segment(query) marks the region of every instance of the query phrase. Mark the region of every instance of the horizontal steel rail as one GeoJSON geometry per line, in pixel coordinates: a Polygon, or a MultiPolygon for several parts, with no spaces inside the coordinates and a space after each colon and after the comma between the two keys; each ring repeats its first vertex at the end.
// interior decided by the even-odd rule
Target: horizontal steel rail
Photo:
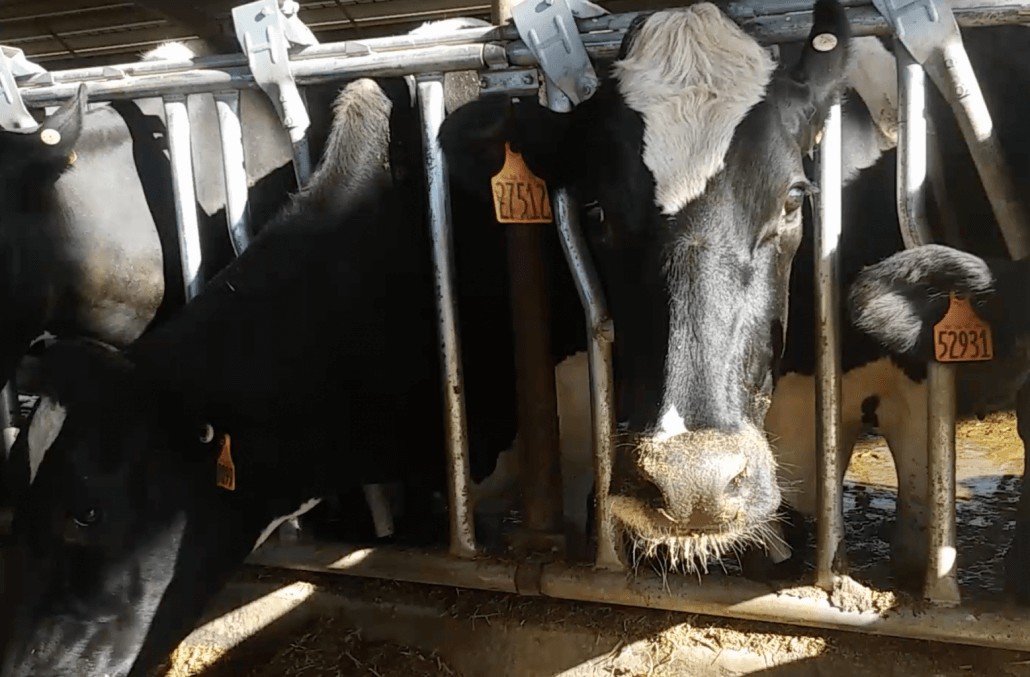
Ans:
{"type": "MultiPolygon", "coordinates": [[[[463,29],[450,36],[402,36],[316,45],[291,53],[291,65],[299,85],[360,76],[395,76],[538,64],[528,48],[518,37],[513,26],[463,29]]],[[[28,106],[52,105],[71,96],[79,82],[88,82],[92,101],[257,88],[242,53],[178,61],[146,62],[60,71],[29,79],[19,90],[28,106]]],[[[766,43],[787,42],[804,39],[811,27],[811,3],[800,0],[747,0],[728,4],[727,12],[759,40],[766,43]]],[[[615,57],[625,29],[638,13],[634,12],[577,21],[588,53],[594,59],[615,57]]],[[[1002,6],[955,9],[955,15],[960,27],[1009,25],[1030,22],[1030,0],[1018,0],[1002,6]]],[[[845,0],[854,35],[891,35],[891,27],[868,1],[845,0]]]]}
{"type": "Polygon", "coordinates": [[[969,604],[956,608],[897,606],[884,610],[846,611],[832,605],[824,591],[810,586],[797,586],[785,592],[744,579],[706,578],[701,583],[687,576],[629,578],[627,574],[559,563],[523,563],[491,559],[463,560],[439,553],[392,548],[358,548],[334,544],[284,546],[268,543],[249,557],[249,564],[313,572],[339,574],[605,604],[613,604],[826,629],[853,631],[876,635],[964,644],[1011,650],[1030,650],[1030,610],[1003,610],[992,604],[989,608],[975,608],[969,604]]]}

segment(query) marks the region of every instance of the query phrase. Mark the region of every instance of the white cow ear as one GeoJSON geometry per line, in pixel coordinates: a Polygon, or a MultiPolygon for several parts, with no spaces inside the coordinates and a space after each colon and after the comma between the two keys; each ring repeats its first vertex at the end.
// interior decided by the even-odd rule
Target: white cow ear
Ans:
{"type": "Polygon", "coordinates": [[[205,444],[209,443],[214,440],[215,432],[213,427],[210,423],[205,423],[200,427],[199,434],[200,441],[205,444]]]}

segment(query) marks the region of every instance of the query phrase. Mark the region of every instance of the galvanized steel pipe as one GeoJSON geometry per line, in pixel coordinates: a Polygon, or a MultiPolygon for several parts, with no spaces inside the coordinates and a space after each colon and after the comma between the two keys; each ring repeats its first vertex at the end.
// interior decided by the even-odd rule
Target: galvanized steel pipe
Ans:
{"type": "Polygon", "coordinates": [[[987,107],[967,54],[961,40],[953,40],[941,48],[925,65],[926,70],[952,108],[975,165],[1010,254],[1016,260],[1030,255],[1030,220],[1013,182],[987,107]]]}
{"type": "Polygon", "coordinates": [[[179,246],[186,300],[192,300],[203,287],[203,260],[200,238],[191,150],[191,125],[188,114],[187,102],[185,96],[165,96],[164,103],[179,246]]]}
{"type": "Polygon", "coordinates": [[[448,498],[450,525],[450,552],[459,557],[473,557],[476,553],[474,526],[469,501],[470,468],[457,304],[448,174],[444,155],[438,141],[439,130],[445,116],[445,110],[442,75],[420,77],[417,85],[428,196],[427,201],[431,235],[438,324],[442,349],[441,359],[448,474],[448,498]]]}
{"type": "MultiPolygon", "coordinates": [[[[297,84],[309,84],[354,76],[376,77],[479,69],[487,67],[535,66],[537,62],[511,25],[501,28],[467,28],[448,36],[398,36],[309,46],[291,55],[291,63],[297,84]],[[491,43],[508,42],[507,46],[491,43]]],[[[236,54],[197,58],[192,60],[144,62],[58,71],[24,81],[20,91],[27,106],[57,105],[73,95],[78,82],[89,82],[91,101],[156,97],[168,94],[211,92],[228,88],[256,88],[243,55],[236,54]],[[25,83],[51,81],[55,84],[30,85],[25,83]]],[[[763,44],[803,40],[811,30],[811,0],[792,0],[774,3],[761,0],[741,0],[726,6],[727,13],[763,44]]],[[[601,33],[582,37],[592,59],[615,57],[626,29],[638,12],[632,12],[576,21],[582,32],[596,31],[601,33]]],[[[958,8],[953,12],[960,27],[1011,25],[1030,22],[1030,0],[1014,0],[1004,7],[958,8]]],[[[854,36],[892,35],[892,28],[868,1],[844,0],[854,36]]]]}
{"type": "Polygon", "coordinates": [[[611,474],[613,439],[615,425],[612,345],[614,341],[614,329],[598,274],[591,260],[576,210],[566,190],[556,190],[552,200],[554,213],[566,260],[571,270],[580,300],[585,312],[588,345],[595,480],[595,523],[596,545],[595,566],[602,569],[618,570],[623,568],[616,551],[617,546],[613,516],[608,498],[611,474]]]}
{"type": "Polygon", "coordinates": [[[927,174],[927,123],[925,115],[925,74],[922,67],[899,41],[894,40],[894,52],[898,71],[899,109],[896,197],[901,233],[905,246],[909,248],[930,242],[932,238],[926,214],[925,185],[927,174]]]}
{"type": "Polygon", "coordinates": [[[245,167],[243,140],[240,119],[239,91],[232,90],[214,94],[216,105],[221,143],[221,151],[226,199],[225,211],[230,239],[236,256],[240,255],[250,244],[252,237],[250,226],[248,182],[245,167]]]}
{"type": "Polygon", "coordinates": [[[706,576],[702,581],[686,576],[628,576],[623,572],[610,572],[560,563],[527,564],[491,559],[462,560],[439,553],[389,548],[358,548],[337,544],[284,546],[268,543],[251,555],[247,563],[297,570],[341,574],[402,581],[604,604],[612,604],[782,624],[786,622],[809,627],[1014,650],[1030,651],[1030,612],[1023,610],[993,611],[982,609],[928,607],[919,610],[887,601],[889,607],[879,611],[845,611],[832,605],[827,596],[810,587],[781,593],[766,585],[740,578],[706,576]]]}
{"type": "MultiPolygon", "coordinates": [[[[915,498],[928,502],[928,559],[924,587],[925,598],[939,604],[957,604],[961,598],[957,580],[955,457],[955,375],[953,366],[932,362],[928,366],[927,388],[928,392],[927,449],[928,496],[915,498]]],[[[898,70],[900,119],[897,163],[897,204],[901,233],[907,248],[931,243],[933,239],[926,211],[926,190],[928,171],[927,127],[925,101],[925,76],[922,68],[897,39],[894,44],[898,70]]]]}
{"type": "Polygon", "coordinates": [[[18,431],[15,425],[19,411],[19,402],[17,389],[12,379],[0,391],[0,431],[2,435],[4,458],[9,457],[18,431]]]}
{"type": "Polygon", "coordinates": [[[841,563],[846,561],[846,548],[844,540],[840,453],[841,434],[840,383],[841,357],[839,317],[839,252],[842,216],[842,140],[841,107],[838,99],[830,108],[819,149],[819,186],[815,224],[815,296],[817,311],[816,439],[817,443],[817,556],[816,575],[817,585],[828,590],[832,589],[841,563]]]}

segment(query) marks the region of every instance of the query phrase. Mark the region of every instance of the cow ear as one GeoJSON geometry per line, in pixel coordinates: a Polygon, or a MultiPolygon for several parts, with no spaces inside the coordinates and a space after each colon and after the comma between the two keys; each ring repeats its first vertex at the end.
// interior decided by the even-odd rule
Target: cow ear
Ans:
{"type": "Polygon", "coordinates": [[[851,29],[844,8],[835,0],[817,0],[813,12],[813,26],[798,62],[780,74],[772,81],[773,97],[788,131],[798,142],[803,152],[808,153],[815,145],[835,97],[842,89],[846,81],[851,45],[851,29]]]}
{"type": "Polygon", "coordinates": [[[85,84],[80,84],[74,95],[45,120],[35,134],[40,151],[47,160],[57,159],[62,163],[66,162],[81,134],[88,97],[87,89],[85,84]]]}
{"type": "MultiPolygon", "coordinates": [[[[852,322],[860,330],[897,355],[914,358],[923,362],[933,359],[933,328],[948,311],[950,292],[969,299],[977,314],[993,326],[1013,325],[1004,300],[1017,297],[1025,307],[1025,286],[1005,282],[1027,267],[1024,262],[995,261],[989,262],[972,254],[941,245],[925,245],[899,252],[861,271],[849,288],[848,307],[852,322]],[[1008,293],[1009,288],[1016,289],[1017,294],[1008,293]]],[[[1024,309],[1015,316],[1026,316],[1024,309]]]]}
{"type": "Polygon", "coordinates": [[[564,186],[574,174],[574,154],[569,152],[568,133],[571,123],[571,114],[554,113],[531,98],[511,99],[505,94],[489,94],[458,108],[444,120],[439,135],[439,141],[448,163],[449,170],[464,191],[489,199],[491,192],[490,179],[499,172],[505,162],[505,145],[521,154],[530,170],[552,186],[564,186]]]}

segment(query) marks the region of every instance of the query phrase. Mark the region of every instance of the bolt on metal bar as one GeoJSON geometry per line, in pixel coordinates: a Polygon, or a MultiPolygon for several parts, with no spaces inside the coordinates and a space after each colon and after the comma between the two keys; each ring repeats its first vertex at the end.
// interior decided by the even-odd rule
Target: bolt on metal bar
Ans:
{"type": "Polygon", "coordinates": [[[840,459],[840,432],[841,428],[840,385],[841,358],[839,316],[839,250],[842,216],[842,132],[840,103],[837,99],[830,108],[819,149],[819,191],[815,213],[815,295],[817,310],[817,366],[816,393],[818,506],[816,584],[823,589],[831,590],[846,558],[843,524],[843,513],[840,459]]]}
{"type": "Polygon", "coordinates": [[[215,98],[221,143],[221,150],[226,199],[225,210],[229,235],[236,256],[240,255],[250,245],[252,235],[250,224],[248,183],[245,167],[243,140],[240,118],[240,98],[238,90],[215,93],[215,98]]]}
{"type": "Polygon", "coordinates": [[[182,96],[165,96],[164,103],[175,207],[183,279],[187,301],[192,300],[203,287],[203,263],[197,211],[191,150],[191,129],[186,98],[182,96]]]}
{"type": "MultiPolygon", "coordinates": [[[[935,603],[945,605],[959,604],[961,596],[958,585],[956,560],[955,413],[955,374],[953,366],[934,362],[928,364],[927,468],[928,478],[928,497],[917,497],[928,502],[928,561],[923,596],[935,603]]],[[[925,99],[925,76],[923,68],[900,42],[895,40],[899,90],[899,118],[897,207],[902,236],[907,249],[934,241],[926,212],[926,198],[928,145],[925,99]]]]}
{"type": "Polygon", "coordinates": [[[985,101],[960,36],[942,46],[925,65],[926,70],[952,108],[975,165],[1010,254],[1015,260],[1030,255],[1030,219],[1017,192],[1009,171],[985,101]]]}
{"type": "Polygon", "coordinates": [[[457,304],[449,189],[446,161],[438,141],[438,133],[445,115],[445,109],[442,74],[420,77],[417,84],[428,195],[428,210],[431,232],[438,323],[442,345],[441,364],[443,375],[445,430],[448,467],[448,497],[450,524],[450,552],[457,557],[470,558],[476,555],[475,533],[469,502],[470,468],[457,304]]]}

